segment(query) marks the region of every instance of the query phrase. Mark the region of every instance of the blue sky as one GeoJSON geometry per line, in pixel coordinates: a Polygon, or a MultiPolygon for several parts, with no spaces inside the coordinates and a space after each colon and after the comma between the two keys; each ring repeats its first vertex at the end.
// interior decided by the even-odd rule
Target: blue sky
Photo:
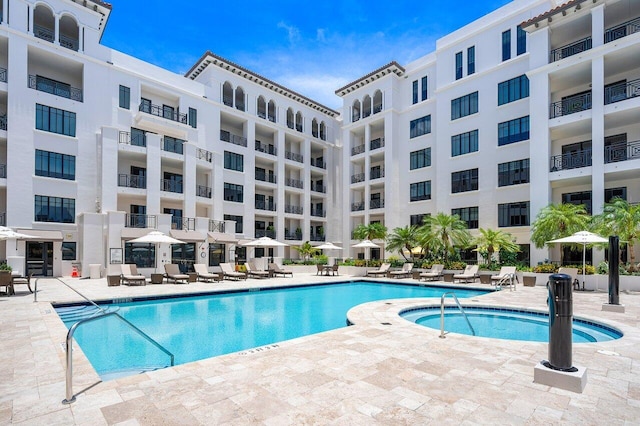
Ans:
{"type": "Polygon", "coordinates": [[[192,0],[188,2],[165,1],[145,2],[133,0],[111,0],[113,7],[102,41],[105,45],[180,74],[184,73],[208,50],[332,108],[339,108],[342,100],[333,93],[336,89],[393,60],[405,64],[433,51],[437,39],[506,4],[510,0],[445,0],[413,1],[397,0],[393,2],[350,0],[307,3],[303,1],[216,1],[192,0]]]}

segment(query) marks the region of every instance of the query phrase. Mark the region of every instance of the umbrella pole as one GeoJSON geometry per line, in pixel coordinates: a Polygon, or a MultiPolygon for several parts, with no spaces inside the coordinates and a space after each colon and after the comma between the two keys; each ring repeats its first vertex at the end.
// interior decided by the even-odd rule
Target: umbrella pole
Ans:
{"type": "Polygon", "coordinates": [[[583,268],[582,273],[583,277],[582,284],[582,290],[585,291],[585,283],[586,263],[586,244],[583,244],[583,268]]]}

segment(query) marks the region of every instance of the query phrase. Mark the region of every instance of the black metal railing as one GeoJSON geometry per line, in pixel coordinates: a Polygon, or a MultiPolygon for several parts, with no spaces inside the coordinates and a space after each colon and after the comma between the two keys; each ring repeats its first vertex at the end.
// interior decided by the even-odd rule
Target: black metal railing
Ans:
{"type": "Polygon", "coordinates": [[[300,232],[286,232],[285,235],[285,240],[296,240],[301,241],[302,239],[302,233],[300,232]]]}
{"type": "Polygon", "coordinates": [[[142,102],[139,106],[139,111],[170,120],[184,124],[187,124],[187,115],[162,106],[142,102]]]}
{"type": "Polygon", "coordinates": [[[369,208],[371,209],[375,209],[384,208],[385,204],[385,203],[384,199],[377,199],[373,200],[370,200],[370,204],[369,208]]]}
{"type": "Polygon", "coordinates": [[[296,123],[295,127],[296,131],[301,132],[303,132],[303,127],[301,123],[296,123]]]}
{"type": "Polygon", "coordinates": [[[255,150],[261,152],[266,153],[272,155],[277,155],[277,150],[275,146],[273,145],[267,145],[260,142],[260,141],[256,140],[255,143],[255,150]]]}
{"type": "Polygon", "coordinates": [[[311,234],[310,237],[310,241],[320,242],[324,242],[326,238],[324,234],[311,234]]]}
{"type": "Polygon", "coordinates": [[[285,151],[285,158],[290,160],[302,163],[304,162],[304,158],[303,155],[291,152],[292,151],[285,151]]]}
{"type": "Polygon", "coordinates": [[[255,200],[255,209],[269,211],[276,211],[276,204],[273,202],[266,201],[262,200],[255,200]]]}
{"type": "Polygon", "coordinates": [[[383,108],[382,104],[378,104],[373,106],[373,114],[375,114],[380,112],[384,109],[383,108]]]}
{"type": "Polygon", "coordinates": [[[592,37],[588,37],[558,48],[552,50],[550,54],[550,62],[554,62],[583,52],[592,48],[592,37]]]}
{"type": "Polygon", "coordinates": [[[365,179],[365,173],[359,173],[351,176],[351,183],[353,184],[363,182],[365,179]]]}
{"type": "Polygon", "coordinates": [[[288,213],[302,215],[303,213],[303,207],[299,206],[291,205],[286,204],[288,205],[285,205],[285,213],[288,213]]]}
{"type": "Polygon", "coordinates": [[[213,158],[213,153],[207,150],[201,148],[197,148],[196,151],[196,155],[197,159],[201,159],[207,162],[211,163],[213,158]]]}
{"type": "Polygon", "coordinates": [[[255,238],[258,238],[267,237],[275,239],[276,237],[276,231],[274,230],[261,230],[259,229],[254,232],[255,238]]]}
{"type": "Polygon", "coordinates": [[[640,32],[640,18],[636,18],[606,30],[604,34],[604,42],[607,43],[611,42],[637,32],[640,32]]]}
{"type": "Polygon", "coordinates": [[[142,189],[146,189],[146,178],[145,176],[126,174],[118,174],[118,186],[122,187],[142,189]]]}
{"type": "Polygon", "coordinates": [[[195,230],[195,218],[191,218],[179,216],[171,216],[171,229],[184,230],[195,230]]]}
{"type": "Polygon", "coordinates": [[[137,133],[133,135],[129,132],[123,131],[119,131],[119,144],[128,144],[136,146],[146,147],[146,135],[143,133],[137,133]]]}
{"type": "Polygon", "coordinates": [[[233,97],[231,96],[224,96],[223,94],[223,104],[230,107],[233,107],[233,97]]]}
{"type": "Polygon", "coordinates": [[[640,79],[630,81],[621,83],[613,85],[606,86],[604,96],[605,94],[605,105],[640,96],[640,79]]]}
{"type": "Polygon", "coordinates": [[[385,169],[383,168],[372,168],[370,171],[370,180],[377,179],[385,177],[385,169]]]}
{"type": "Polygon", "coordinates": [[[0,115],[0,130],[7,130],[7,116],[6,114],[4,115],[0,115]]]}
{"type": "Polygon", "coordinates": [[[7,82],[7,69],[3,68],[0,67],[0,82],[7,82]]]}
{"type": "Polygon", "coordinates": [[[592,97],[591,92],[569,97],[568,97],[560,101],[552,103],[550,106],[550,117],[551,119],[587,110],[591,109],[592,105],[592,97]]]}
{"type": "Polygon", "coordinates": [[[352,156],[360,154],[365,152],[365,146],[364,144],[353,147],[351,150],[351,154],[352,156]]]}
{"type": "Polygon", "coordinates": [[[196,195],[200,197],[208,198],[212,198],[212,188],[202,185],[197,185],[196,188],[196,195]]]}
{"type": "Polygon", "coordinates": [[[640,159],[640,141],[635,141],[631,142],[614,144],[609,146],[605,146],[604,151],[604,161],[606,164],[611,163],[635,159],[640,159]]]}
{"type": "Polygon", "coordinates": [[[173,180],[169,179],[161,179],[161,191],[167,192],[178,193],[183,193],[183,186],[182,181],[173,180]]]}
{"type": "Polygon", "coordinates": [[[28,87],[40,91],[73,100],[83,102],[83,93],[82,89],[73,87],[66,83],[61,82],[37,75],[28,75],[28,87]]]}
{"type": "Polygon", "coordinates": [[[125,227],[134,228],[151,228],[155,229],[157,226],[157,216],[153,215],[139,214],[127,214],[125,220],[125,227]]]}
{"type": "Polygon", "coordinates": [[[223,221],[213,220],[209,220],[209,224],[208,231],[211,232],[217,232],[224,233],[225,231],[225,222],[223,221]]]}
{"type": "Polygon", "coordinates": [[[267,173],[262,171],[256,171],[255,174],[255,179],[260,181],[267,182],[275,184],[277,183],[277,180],[275,175],[271,173],[267,173]]]}
{"type": "Polygon", "coordinates": [[[311,166],[317,167],[322,169],[326,169],[326,162],[323,161],[325,160],[320,159],[316,159],[312,158],[311,161],[311,166]]]}
{"type": "Polygon", "coordinates": [[[287,120],[286,124],[288,128],[293,129],[294,129],[294,122],[288,119],[287,120]]]}
{"type": "Polygon", "coordinates": [[[322,193],[326,193],[326,186],[315,182],[311,182],[311,191],[322,193]]]}
{"type": "Polygon", "coordinates": [[[54,30],[46,28],[42,26],[38,25],[34,25],[33,30],[35,38],[39,38],[49,42],[53,43],[55,38],[55,34],[54,30]]]}
{"type": "Polygon", "coordinates": [[[186,141],[180,139],[164,136],[162,142],[162,149],[167,152],[170,152],[179,154],[183,154],[183,146],[186,141]]]}
{"type": "Polygon", "coordinates": [[[370,150],[373,150],[381,148],[385,146],[385,139],[383,138],[378,138],[370,141],[370,150]]]}
{"type": "Polygon", "coordinates": [[[285,185],[291,187],[302,189],[304,188],[304,184],[302,180],[291,178],[286,178],[285,181],[285,185]]]}
{"type": "Polygon", "coordinates": [[[242,136],[236,135],[224,130],[220,130],[220,139],[223,141],[231,143],[237,145],[245,147],[247,147],[248,143],[246,138],[242,136]]]}
{"type": "Polygon", "coordinates": [[[318,209],[312,209],[310,215],[314,217],[326,217],[326,210],[318,209]]]}
{"type": "Polygon", "coordinates": [[[0,164],[0,178],[6,178],[7,176],[7,165],[5,164],[0,164]]]}
{"type": "Polygon", "coordinates": [[[62,34],[60,34],[59,37],[59,43],[61,46],[71,50],[78,51],[79,49],[79,40],[76,38],[62,34]]]}
{"type": "Polygon", "coordinates": [[[550,172],[587,167],[592,165],[592,150],[588,149],[554,156],[550,157],[550,172]]]}
{"type": "Polygon", "coordinates": [[[364,210],[365,206],[365,204],[366,203],[362,202],[351,203],[351,211],[360,211],[364,210]]]}
{"type": "Polygon", "coordinates": [[[360,120],[360,112],[358,111],[354,111],[352,114],[352,122],[356,122],[360,120]]]}

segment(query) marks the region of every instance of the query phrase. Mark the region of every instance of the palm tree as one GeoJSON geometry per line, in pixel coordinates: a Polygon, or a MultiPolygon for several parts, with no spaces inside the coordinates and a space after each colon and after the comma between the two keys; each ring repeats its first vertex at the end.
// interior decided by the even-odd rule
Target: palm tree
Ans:
{"type": "Polygon", "coordinates": [[[454,246],[468,247],[471,236],[467,228],[466,222],[462,221],[458,215],[449,215],[442,213],[436,214],[438,215],[425,217],[424,224],[418,229],[419,241],[433,247],[437,247],[442,254],[442,258],[445,264],[447,264],[449,254],[454,252],[454,246]]]}
{"type": "Polygon", "coordinates": [[[362,240],[385,239],[387,232],[387,228],[379,222],[371,223],[368,225],[361,224],[356,227],[353,232],[354,239],[362,240]]]}
{"type": "Polygon", "coordinates": [[[472,244],[477,245],[477,252],[487,252],[487,259],[486,257],[487,264],[490,264],[494,253],[500,252],[501,250],[510,253],[516,253],[520,251],[519,245],[514,242],[513,236],[509,233],[499,230],[487,229],[479,228],[480,235],[473,240],[472,244]]]}
{"type": "Polygon", "coordinates": [[[588,214],[584,205],[576,205],[567,203],[561,204],[551,204],[541,209],[531,227],[531,240],[537,248],[542,248],[548,241],[568,236],[576,232],[586,229],[590,221],[590,217],[588,214]]]}
{"type": "Polygon", "coordinates": [[[640,204],[630,205],[626,200],[616,197],[610,202],[605,204],[602,213],[594,218],[594,222],[599,232],[605,235],[615,235],[619,236],[620,240],[626,242],[628,246],[629,260],[631,264],[630,268],[635,271],[635,256],[634,249],[635,241],[640,239],[640,204]]]}
{"type": "Polygon", "coordinates": [[[310,257],[314,256],[320,252],[319,250],[312,246],[310,242],[306,241],[300,246],[293,246],[292,248],[297,251],[302,256],[304,261],[308,261],[310,257]]]}
{"type": "Polygon", "coordinates": [[[405,250],[410,252],[413,260],[414,254],[411,250],[418,245],[417,240],[417,226],[406,226],[404,227],[398,227],[394,229],[392,233],[387,236],[387,249],[390,251],[396,251],[400,254],[407,260],[409,260],[405,254],[405,250]]]}

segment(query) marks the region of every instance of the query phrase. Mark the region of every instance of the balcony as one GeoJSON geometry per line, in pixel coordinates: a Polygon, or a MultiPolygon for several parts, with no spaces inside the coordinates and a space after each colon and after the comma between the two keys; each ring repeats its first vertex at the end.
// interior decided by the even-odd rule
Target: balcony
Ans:
{"type": "Polygon", "coordinates": [[[65,35],[60,33],[59,38],[59,42],[61,46],[71,50],[78,51],[79,49],[79,40],[65,35]]]}
{"type": "Polygon", "coordinates": [[[255,200],[255,209],[259,210],[270,211],[276,211],[276,204],[273,202],[271,202],[263,200],[255,200]]]}
{"type": "Polygon", "coordinates": [[[127,214],[125,220],[125,227],[134,228],[157,228],[157,216],[153,215],[139,214],[127,214]]]}
{"type": "Polygon", "coordinates": [[[207,150],[201,148],[197,148],[196,151],[196,155],[197,159],[200,159],[210,163],[212,163],[213,155],[213,153],[207,150]]]}
{"type": "Polygon", "coordinates": [[[372,209],[377,209],[384,208],[385,204],[384,199],[377,199],[375,200],[370,200],[370,204],[369,208],[372,209]]]}
{"type": "Polygon", "coordinates": [[[147,102],[142,102],[139,106],[139,111],[155,116],[163,118],[183,124],[187,124],[187,115],[185,114],[174,111],[173,108],[165,108],[162,106],[151,104],[147,102]]]}
{"type": "Polygon", "coordinates": [[[171,221],[171,229],[178,230],[188,230],[195,231],[195,218],[191,218],[179,216],[172,216],[171,221]]]}
{"type": "Polygon", "coordinates": [[[146,189],[146,178],[145,176],[126,174],[118,174],[118,186],[121,187],[140,189],[146,189]]]}
{"type": "Polygon", "coordinates": [[[378,138],[370,141],[370,150],[373,150],[381,148],[385,146],[385,139],[383,138],[378,138]]]}
{"type": "Polygon", "coordinates": [[[319,242],[324,242],[326,238],[327,237],[323,234],[311,234],[310,237],[310,241],[319,242]]]}
{"type": "Polygon", "coordinates": [[[302,189],[304,188],[304,186],[303,181],[299,180],[300,179],[286,178],[285,183],[286,186],[291,187],[302,189]]]}
{"type": "Polygon", "coordinates": [[[351,210],[352,212],[357,211],[363,211],[365,207],[365,203],[363,202],[359,202],[355,203],[352,203],[351,206],[351,210]]]}
{"type": "Polygon", "coordinates": [[[604,42],[607,43],[614,41],[640,31],[640,18],[636,18],[632,20],[606,30],[604,34],[604,42]]]}
{"type": "Polygon", "coordinates": [[[211,199],[212,197],[212,188],[202,185],[197,185],[196,188],[196,196],[211,199]]]}
{"type": "Polygon", "coordinates": [[[292,151],[285,151],[285,158],[287,159],[301,163],[305,162],[304,161],[304,159],[303,155],[291,152],[292,151]]]}
{"type": "Polygon", "coordinates": [[[351,151],[351,155],[354,156],[365,152],[365,145],[363,144],[352,148],[351,151]]]}
{"type": "Polygon", "coordinates": [[[1,68],[0,66],[0,82],[7,82],[7,71],[5,68],[1,68]]]}
{"type": "Polygon", "coordinates": [[[622,83],[611,85],[605,87],[605,105],[611,104],[617,102],[636,97],[640,96],[640,79],[636,79],[638,80],[634,80],[622,83]]]}
{"type": "Polygon", "coordinates": [[[6,178],[7,176],[7,165],[5,164],[0,164],[0,178],[6,178]]]}
{"type": "Polygon", "coordinates": [[[178,154],[183,155],[183,145],[186,141],[179,139],[166,136],[162,138],[162,148],[164,151],[178,154]]]}
{"type": "Polygon", "coordinates": [[[273,174],[260,171],[256,171],[255,174],[255,180],[259,181],[268,182],[274,184],[278,183],[277,182],[276,176],[273,174]]]}
{"type": "Polygon", "coordinates": [[[6,114],[4,115],[0,115],[0,130],[7,130],[7,116],[6,114]]]}
{"type": "Polygon", "coordinates": [[[373,106],[373,114],[376,114],[382,111],[383,109],[383,108],[382,104],[377,104],[373,106]]]}
{"type": "Polygon", "coordinates": [[[591,109],[592,105],[592,97],[591,92],[581,94],[565,98],[563,100],[550,104],[550,119],[556,118],[591,109]]]}
{"type": "Polygon", "coordinates": [[[274,156],[277,155],[277,150],[275,146],[273,145],[268,145],[264,144],[257,140],[255,142],[255,150],[261,152],[269,154],[274,156]]]}
{"type": "Polygon", "coordinates": [[[247,138],[237,135],[236,135],[224,130],[220,130],[220,140],[231,143],[237,145],[245,147],[248,145],[247,138]]]}
{"type": "Polygon", "coordinates": [[[213,220],[209,220],[209,224],[208,229],[209,232],[216,232],[225,233],[225,222],[223,221],[213,220]]]}
{"type": "Polygon", "coordinates": [[[276,238],[276,232],[277,231],[273,230],[256,229],[255,232],[255,238],[261,238],[266,236],[267,237],[274,239],[276,238]]]}
{"type": "Polygon", "coordinates": [[[285,213],[288,213],[302,215],[303,213],[303,207],[299,206],[289,205],[285,205],[285,213]]]}
{"type": "Polygon", "coordinates": [[[326,217],[326,210],[318,209],[312,209],[310,213],[311,216],[316,217],[322,217],[322,218],[326,217]]]}
{"type": "MultiPolygon", "coordinates": [[[[62,97],[76,101],[83,102],[83,93],[82,89],[72,87],[68,84],[37,75],[29,75],[28,82],[28,87],[40,91],[62,97]]],[[[5,80],[6,78],[6,70],[5,72],[5,80]]]]}
{"type": "Polygon", "coordinates": [[[357,183],[364,182],[365,178],[365,173],[359,173],[351,176],[351,183],[353,184],[357,183]]]}
{"type": "Polygon", "coordinates": [[[604,153],[604,160],[605,164],[613,163],[623,161],[636,159],[640,159],[640,141],[635,141],[631,142],[614,144],[610,146],[605,146],[604,153]]]}
{"type": "Polygon", "coordinates": [[[574,169],[579,168],[588,167],[592,165],[592,150],[588,149],[554,156],[550,157],[550,172],[574,169]]]}
{"type": "Polygon", "coordinates": [[[312,158],[311,161],[311,166],[317,167],[322,169],[326,169],[326,162],[325,162],[321,159],[316,159],[312,158]]]}
{"type": "Polygon", "coordinates": [[[183,188],[182,181],[180,181],[169,179],[161,179],[161,191],[174,193],[178,193],[182,194],[183,192],[183,188]]]}
{"type": "Polygon", "coordinates": [[[301,241],[302,239],[302,233],[301,231],[299,232],[285,232],[285,240],[294,240],[301,241]]]}
{"type": "Polygon", "coordinates": [[[49,29],[39,25],[34,25],[33,30],[33,32],[35,37],[46,41],[52,43],[54,42],[55,36],[54,30],[49,29]]]}
{"type": "Polygon", "coordinates": [[[311,182],[311,191],[317,192],[320,193],[326,193],[326,186],[323,185],[315,182],[311,182]]]}
{"type": "Polygon", "coordinates": [[[129,132],[123,131],[119,131],[119,144],[126,144],[136,146],[146,147],[146,135],[141,132],[134,133],[133,135],[129,132]]]}
{"type": "Polygon", "coordinates": [[[552,50],[550,54],[550,62],[554,62],[583,52],[592,48],[592,37],[588,37],[570,44],[552,50]]]}
{"type": "Polygon", "coordinates": [[[385,177],[385,169],[383,168],[372,168],[370,171],[370,180],[377,179],[385,177]]]}

